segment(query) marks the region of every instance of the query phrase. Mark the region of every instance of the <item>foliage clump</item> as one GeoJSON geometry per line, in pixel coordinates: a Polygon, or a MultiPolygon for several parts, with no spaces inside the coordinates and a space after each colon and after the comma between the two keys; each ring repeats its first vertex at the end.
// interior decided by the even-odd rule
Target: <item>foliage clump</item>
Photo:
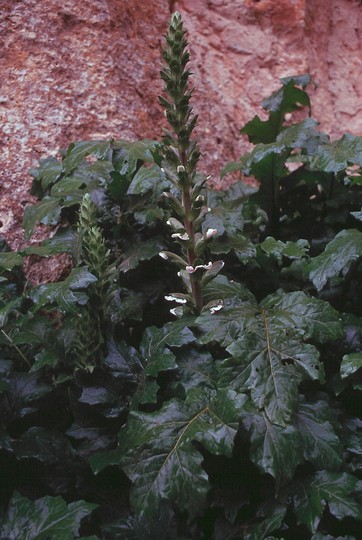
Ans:
{"type": "Polygon", "coordinates": [[[240,170],[241,179],[222,192],[212,190],[197,169],[201,151],[193,134],[197,119],[191,107],[189,56],[181,14],[175,13],[171,19],[163,54],[164,95],[160,97],[169,125],[161,141],[82,141],[71,144],[61,159],[44,159],[34,171],[32,191],[40,201],[25,210],[24,231],[29,238],[37,224],[58,225],[56,233],[42,244],[11,253],[3,243],[0,255],[0,397],[1,405],[0,460],[2,471],[0,538],[176,539],[311,540],[358,539],[362,521],[361,432],[362,314],[361,310],[362,206],[362,138],[348,134],[333,143],[312,118],[307,88],[312,81],[307,74],[283,79],[280,89],[262,102],[269,119],[254,118],[241,130],[255,147],[238,161],[226,164],[221,176],[240,170]],[[32,287],[20,272],[24,255],[48,256],[65,252],[73,258],[73,268],[63,281],[32,287]],[[285,115],[306,107],[308,116],[297,124],[288,122],[285,115]],[[253,189],[243,179],[252,174],[260,183],[253,189]]]}

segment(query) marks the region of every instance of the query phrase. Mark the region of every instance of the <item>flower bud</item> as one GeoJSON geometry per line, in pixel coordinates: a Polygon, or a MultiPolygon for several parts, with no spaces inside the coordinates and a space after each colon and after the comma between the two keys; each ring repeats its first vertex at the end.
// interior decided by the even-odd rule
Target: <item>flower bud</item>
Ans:
{"type": "Polygon", "coordinates": [[[213,237],[218,233],[217,229],[210,228],[206,231],[205,235],[205,239],[208,240],[213,237]]]}

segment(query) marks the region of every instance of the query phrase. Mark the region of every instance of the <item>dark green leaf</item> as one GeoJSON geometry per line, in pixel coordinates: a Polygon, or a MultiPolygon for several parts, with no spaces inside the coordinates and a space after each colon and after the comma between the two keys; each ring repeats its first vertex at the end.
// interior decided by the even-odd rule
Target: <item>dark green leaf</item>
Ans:
{"type": "Polygon", "coordinates": [[[305,340],[312,338],[320,343],[324,343],[329,341],[338,339],[342,336],[343,328],[339,313],[327,302],[313,297],[309,297],[300,291],[289,293],[276,293],[266,298],[262,303],[263,307],[269,310],[268,316],[270,323],[276,327],[289,329],[300,334],[305,340]]]}
{"type": "Polygon", "coordinates": [[[159,255],[160,251],[162,251],[166,246],[162,239],[156,237],[137,244],[127,252],[125,254],[125,258],[120,265],[120,270],[123,272],[127,272],[136,268],[137,268],[142,261],[149,260],[159,255]]]}
{"type": "Polygon", "coordinates": [[[79,399],[79,402],[84,403],[88,405],[111,405],[117,402],[117,396],[108,389],[102,386],[84,387],[82,393],[79,399]]]}
{"type": "Polygon", "coordinates": [[[282,524],[286,511],[286,506],[276,506],[273,510],[270,516],[265,517],[263,521],[257,525],[253,526],[250,533],[246,535],[245,540],[257,540],[270,539],[270,533],[280,528],[282,524]]]}
{"type": "Polygon", "coordinates": [[[21,306],[22,302],[22,299],[23,298],[19,297],[7,303],[4,307],[0,307],[0,327],[4,326],[7,322],[9,315],[13,312],[11,311],[15,310],[21,306]]]}
{"type": "Polygon", "coordinates": [[[352,493],[356,490],[358,481],[357,478],[349,474],[341,472],[333,472],[321,471],[316,473],[314,479],[303,482],[294,498],[294,504],[298,522],[306,525],[312,533],[316,532],[319,523],[327,503],[331,514],[340,520],[348,516],[352,517],[358,520],[362,520],[362,509],[358,502],[353,498],[352,493]]]}
{"type": "Polygon", "coordinates": [[[31,298],[36,305],[38,309],[49,303],[56,303],[64,312],[75,311],[77,303],[84,304],[87,300],[86,294],[78,291],[80,289],[86,289],[90,283],[97,281],[97,278],[87,270],[87,267],[82,267],[78,268],[74,268],[69,275],[64,281],[60,282],[41,285],[37,289],[33,289],[30,294],[31,298]]]}
{"type": "Polygon", "coordinates": [[[0,252],[0,268],[10,271],[16,266],[21,266],[23,262],[23,258],[20,253],[14,252],[0,252]]]}
{"type": "Polygon", "coordinates": [[[34,372],[45,367],[50,367],[55,368],[63,358],[59,353],[54,347],[50,347],[43,350],[38,353],[34,356],[34,362],[29,372],[34,372]]]}
{"type": "Polygon", "coordinates": [[[221,174],[220,175],[221,179],[228,174],[228,173],[237,171],[241,171],[242,165],[240,161],[231,161],[233,162],[228,162],[226,166],[221,170],[221,174]]]}
{"type": "Polygon", "coordinates": [[[297,259],[302,258],[306,256],[309,248],[309,244],[307,240],[301,239],[295,242],[289,241],[285,243],[280,240],[277,240],[272,237],[268,237],[260,244],[260,248],[268,255],[271,255],[281,262],[283,257],[286,257],[290,259],[297,259]]]}
{"type": "Polygon", "coordinates": [[[177,361],[179,377],[181,383],[187,392],[194,388],[198,388],[202,385],[205,389],[209,388],[213,390],[217,383],[218,374],[212,357],[209,353],[197,351],[196,349],[188,349],[180,352],[177,357],[177,361]]]}
{"type": "Polygon", "coordinates": [[[356,538],[349,535],[345,536],[340,536],[336,537],[328,534],[325,534],[317,532],[311,539],[312,540],[357,540],[356,538]]]}
{"type": "Polygon", "coordinates": [[[343,357],[340,369],[340,372],[342,379],[346,378],[352,375],[362,368],[362,353],[358,352],[359,353],[353,353],[345,355],[343,357]]]}
{"type": "Polygon", "coordinates": [[[141,167],[135,175],[132,180],[127,192],[128,195],[140,195],[150,190],[155,188],[156,184],[162,182],[164,179],[164,174],[158,166],[155,165],[150,167],[141,167]]]}
{"type": "Polygon", "coordinates": [[[153,152],[156,152],[160,148],[160,143],[153,140],[145,139],[143,140],[130,142],[125,140],[117,140],[113,141],[112,146],[115,152],[115,156],[113,160],[116,169],[123,173],[127,172],[130,176],[135,171],[139,162],[146,162],[150,163],[154,162],[153,152]]]}
{"type": "Polygon", "coordinates": [[[45,225],[57,225],[61,211],[61,206],[59,198],[46,196],[40,202],[33,205],[29,205],[25,208],[23,224],[26,239],[30,238],[34,231],[35,226],[39,222],[45,225]]]}
{"type": "MultiPolygon", "coordinates": [[[[225,347],[235,341],[243,330],[248,327],[255,316],[260,311],[255,299],[252,294],[237,286],[233,287],[226,285],[226,289],[219,291],[226,296],[221,296],[224,300],[224,308],[214,313],[207,311],[203,312],[196,320],[196,326],[200,332],[199,343],[206,344],[215,342],[225,347]],[[232,292],[234,287],[234,296],[230,298],[229,291],[232,292]]],[[[212,289],[212,284],[207,287],[211,287],[210,292],[212,289]]]]}
{"type": "Polygon", "coordinates": [[[307,268],[311,280],[319,292],[322,289],[330,278],[337,276],[341,273],[345,276],[350,268],[352,263],[362,255],[362,233],[354,228],[347,230],[341,230],[332,241],[328,243],[323,253],[314,258],[308,263],[307,268]]]}
{"type": "Polygon", "coordinates": [[[2,538],[9,540],[50,540],[73,540],[78,534],[81,520],[95,509],[97,505],[82,501],[78,501],[68,504],[60,497],[53,497],[47,496],[32,502],[19,494],[15,493],[12,498],[9,505],[7,516],[0,527],[0,533],[2,538]]]}
{"type": "Polygon", "coordinates": [[[51,197],[58,197],[59,202],[64,207],[68,207],[80,203],[85,193],[89,192],[89,190],[95,189],[99,186],[99,182],[94,179],[91,180],[85,175],[78,174],[71,177],[64,178],[54,186],[51,191],[51,197]]]}
{"type": "MultiPolygon", "coordinates": [[[[41,184],[41,189],[44,193],[50,185],[55,184],[60,177],[62,172],[62,167],[61,163],[57,159],[53,157],[49,157],[39,161],[39,166],[35,169],[31,169],[30,174],[41,184]]],[[[35,188],[32,189],[32,194],[34,194],[35,188]]]]}
{"type": "Polygon", "coordinates": [[[343,449],[340,441],[333,428],[330,410],[327,403],[322,401],[312,403],[302,403],[299,407],[296,418],[296,426],[303,438],[305,459],[311,462],[317,467],[329,469],[336,469],[342,464],[342,453],[343,449]]]}
{"type": "MultiPolygon", "coordinates": [[[[222,362],[220,374],[222,385],[239,392],[250,392],[252,401],[258,409],[264,410],[269,421],[284,426],[288,424],[295,412],[298,402],[298,383],[305,378],[318,379],[322,368],[319,362],[319,354],[315,347],[289,338],[282,332],[276,331],[269,326],[267,318],[264,318],[264,328],[255,329],[255,333],[247,333],[226,348],[232,356],[222,362]]],[[[255,320],[255,325],[259,324],[255,320]]]]}
{"type": "Polygon", "coordinates": [[[110,174],[111,180],[108,185],[109,192],[114,198],[118,199],[122,199],[126,195],[128,188],[130,184],[130,180],[127,174],[123,174],[118,171],[112,171],[110,174]]]}
{"type": "Polygon", "coordinates": [[[123,453],[120,448],[115,448],[115,449],[103,452],[99,452],[89,457],[89,463],[94,473],[97,474],[107,467],[110,466],[119,466],[121,460],[123,455],[123,453]]]}
{"type": "Polygon", "coordinates": [[[312,170],[316,170],[335,173],[336,174],[346,169],[348,165],[355,164],[362,166],[362,137],[355,136],[351,134],[345,134],[338,141],[327,144],[322,144],[318,146],[314,155],[308,161],[308,167],[312,170]]]}
{"type": "Polygon", "coordinates": [[[11,377],[7,380],[9,387],[8,393],[11,397],[15,407],[20,406],[32,407],[34,401],[35,401],[49,393],[50,389],[48,385],[41,381],[38,374],[18,373],[13,373],[11,377]]]}
{"type": "Polygon", "coordinates": [[[258,144],[250,153],[245,155],[242,160],[242,170],[248,175],[253,174],[259,178],[264,179],[269,179],[273,176],[280,177],[287,171],[284,167],[285,160],[292,150],[297,148],[308,149],[316,147],[321,136],[315,127],[317,124],[313,119],[307,119],[300,123],[286,128],[276,137],[276,140],[267,144],[258,144]],[[274,170],[270,169],[270,164],[273,164],[274,170]],[[278,158],[276,162],[274,157],[278,158]]]}
{"type": "Polygon", "coordinates": [[[224,300],[237,298],[239,302],[248,301],[254,304],[255,299],[251,292],[241,283],[233,281],[229,281],[227,277],[220,274],[203,288],[203,297],[206,305],[209,301],[220,299],[224,300]]]}
{"type": "Polygon", "coordinates": [[[186,509],[193,515],[204,505],[207,492],[209,488],[207,475],[202,466],[203,459],[192,443],[196,438],[215,453],[231,455],[233,440],[235,436],[238,423],[238,414],[234,402],[237,395],[225,393],[213,403],[208,403],[208,391],[206,397],[201,389],[198,393],[194,391],[189,401],[174,400],[167,403],[160,410],[153,413],[131,412],[126,430],[120,432],[120,444],[123,455],[122,464],[124,470],[133,483],[132,498],[133,506],[138,513],[152,517],[163,499],[176,502],[179,507],[186,509]]]}
{"type": "Polygon", "coordinates": [[[133,397],[131,403],[131,409],[138,409],[139,405],[150,404],[156,404],[158,400],[158,392],[160,387],[156,380],[150,377],[141,379],[141,384],[138,386],[137,391],[133,397]]]}
{"type": "Polygon", "coordinates": [[[191,319],[180,319],[170,323],[159,329],[155,327],[151,327],[146,329],[143,335],[140,347],[140,351],[146,363],[145,371],[146,375],[156,377],[160,371],[175,369],[177,366],[174,353],[168,347],[174,347],[178,348],[194,342],[196,338],[187,325],[191,323],[191,319]]]}
{"type": "Polygon", "coordinates": [[[102,364],[110,370],[115,378],[120,379],[124,379],[131,383],[137,383],[143,367],[140,357],[136,350],[132,347],[123,342],[113,342],[108,343],[108,353],[102,364]]]}
{"type": "Polygon", "coordinates": [[[61,433],[50,431],[40,427],[32,427],[24,434],[20,438],[13,441],[12,446],[18,459],[35,459],[47,464],[58,464],[66,459],[66,457],[71,458],[73,454],[73,450],[67,438],[61,433]]]}
{"type": "Polygon", "coordinates": [[[301,437],[298,431],[293,426],[281,427],[270,422],[265,413],[258,412],[251,409],[249,414],[242,410],[242,420],[244,425],[250,434],[251,447],[250,450],[250,458],[263,472],[271,475],[275,478],[278,485],[285,480],[291,479],[294,473],[296,466],[303,461],[303,452],[301,444],[301,437]]]}
{"type": "Polygon", "coordinates": [[[56,234],[52,238],[44,240],[40,246],[30,246],[21,251],[22,254],[27,255],[35,255],[42,256],[46,257],[55,255],[61,253],[72,253],[72,247],[75,240],[75,233],[71,229],[67,229],[56,234]]]}
{"type": "Polygon", "coordinates": [[[300,108],[300,105],[310,107],[310,101],[307,93],[296,86],[302,86],[303,89],[311,80],[308,74],[302,77],[291,77],[280,80],[284,85],[270,96],[262,101],[262,105],[265,110],[269,111],[269,119],[266,121],[261,121],[259,117],[255,116],[253,120],[247,123],[240,132],[248,135],[249,141],[255,144],[262,143],[270,143],[274,141],[281,130],[285,119],[286,112],[292,112],[300,108]]]}
{"type": "MultiPolygon", "coordinates": [[[[238,308],[229,311],[226,309],[213,315],[218,322],[213,330],[211,316],[207,317],[209,333],[200,339],[209,341],[212,334],[220,337],[231,356],[221,363],[220,377],[223,386],[237,391],[250,393],[252,400],[257,407],[265,411],[269,420],[282,426],[287,425],[294,414],[298,403],[298,385],[304,379],[324,381],[324,366],[320,363],[318,350],[312,345],[303,342],[312,337],[321,343],[342,336],[342,329],[337,312],[326,302],[308,297],[301,292],[293,293],[277,293],[267,298],[263,303],[262,310],[247,303],[237,317],[243,317],[241,324],[228,319],[227,334],[223,328],[222,313],[226,316],[238,308]]],[[[197,318],[197,323],[203,320],[204,316],[197,318]]]]}
{"type": "Polygon", "coordinates": [[[301,75],[291,76],[280,79],[283,85],[282,87],[273,93],[270,97],[266,98],[262,101],[262,105],[265,110],[272,111],[277,111],[283,108],[287,112],[292,112],[299,108],[300,104],[309,106],[309,98],[306,92],[301,91],[298,87],[301,86],[303,90],[313,81],[308,73],[301,75]]]}
{"type": "Polygon", "coordinates": [[[83,160],[86,156],[93,155],[103,160],[106,156],[111,144],[110,141],[104,141],[96,140],[94,141],[81,141],[71,144],[68,149],[65,157],[62,164],[63,168],[63,173],[68,176],[83,160]]]}

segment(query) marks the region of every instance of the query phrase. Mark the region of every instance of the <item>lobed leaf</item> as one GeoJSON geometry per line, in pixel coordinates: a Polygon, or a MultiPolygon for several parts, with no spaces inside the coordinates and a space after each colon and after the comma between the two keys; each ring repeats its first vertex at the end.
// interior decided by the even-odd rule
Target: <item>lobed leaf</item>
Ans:
{"type": "Polygon", "coordinates": [[[346,169],[348,165],[355,164],[362,166],[362,137],[346,133],[342,137],[342,138],[337,141],[318,145],[314,154],[308,161],[308,169],[329,172],[336,174],[346,169]]]}
{"type": "Polygon", "coordinates": [[[87,302],[87,298],[86,294],[82,292],[77,292],[81,289],[86,289],[90,283],[97,281],[97,278],[87,270],[87,267],[82,267],[78,268],[73,268],[68,277],[63,282],[52,283],[41,285],[31,291],[30,296],[38,309],[49,303],[56,303],[63,312],[75,312],[77,303],[83,304],[87,302]]]}
{"type": "Polygon", "coordinates": [[[283,426],[288,425],[297,407],[299,399],[298,385],[303,378],[319,379],[322,367],[319,363],[319,354],[315,347],[290,338],[281,332],[269,327],[267,318],[263,315],[265,327],[256,332],[245,334],[226,348],[232,357],[223,361],[220,366],[220,379],[223,386],[237,391],[250,393],[252,401],[259,410],[264,410],[270,422],[283,426]]]}
{"type": "Polygon", "coordinates": [[[272,423],[264,412],[257,411],[254,407],[249,407],[248,412],[242,412],[242,420],[243,424],[249,433],[251,445],[250,450],[250,459],[265,473],[269,474],[274,477],[278,486],[283,482],[292,478],[296,467],[303,461],[303,455],[301,435],[295,427],[291,425],[284,427],[272,423]]]}
{"type": "Polygon", "coordinates": [[[118,379],[123,379],[131,383],[137,383],[143,367],[140,356],[136,350],[132,347],[123,342],[118,342],[112,341],[108,343],[108,351],[106,356],[103,361],[103,365],[111,371],[113,376],[118,379]]]}
{"type": "MultiPolygon", "coordinates": [[[[324,366],[320,363],[318,350],[312,345],[303,341],[312,338],[322,343],[342,336],[342,326],[337,313],[328,303],[314,298],[308,298],[302,291],[293,293],[276,293],[268,297],[262,304],[261,308],[245,309],[237,315],[244,318],[239,322],[228,320],[227,335],[221,319],[222,315],[217,314],[215,330],[207,318],[210,330],[200,339],[209,341],[211,332],[219,339],[231,356],[220,363],[220,379],[222,386],[241,392],[247,392],[257,408],[264,411],[271,422],[284,426],[288,424],[296,411],[299,399],[298,384],[305,379],[324,381],[324,366]]],[[[230,311],[225,310],[223,317],[229,315],[230,311]]],[[[197,323],[203,318],[199,316],[197,323]]]]}
{"type": "Polygon", "coordinates": [[[339,339],[343,333],[343,328],[339,313],[327,302],[314,297],[310,297],[301,291],[287,293],[282,293],[278,292],[269,296],[262,302],[262,306],[268,310],[268,318],[273,326],[281,328],[289,329],[296,332],[306,340],[312,338],[320,343],[324,343],[333,340],[339,339]]]}
{"type": "Polygon", "coordinates": [[[66,460],[72,459],[74,452],[68,439],[63,434],[56,431],[52,431],[39,427],[32,427],[19,438],[12,441],[12,447],[18,459],[34,459],[47,464],[58,465],[66,460]]]}
{"type": "Polygon", "coordinates": [[[23,258],[20,253],[14,252],[0,252],[0,268],[10,271],[15,267],[17,266],[21,266],[23,262],[23,258]]]}
{"type": "Polygon", "coordinates": [[[348,516],[362,521],[362,508],[351,494],[357,489],[358,479],[350,474],[342,472],[336,472],[320,471],[315,474],[314,478],[309,479],[301,483],[299,489],[293,498],[295,510],[298,522],[306,525],[312,533],[316,532],[326,506],[328,504],[329,510],[333,516],[340,520],[348,516]]]}
{"type": "Polygon", "coordinates": [[[17,310],[18,307],[19,309],[23,301],[22,297],[18,297],[6,303],[4,307],[0,307],[0,327],[4,326],[7,322],[9,317],[12,312],[17,310]]]}
{"type": "Polygon", "coordinates": [[[338,276],[341,272],[344,277],[351,267],[352,263],[362,255],[362,233],[355,229],[349,229],[347,230],[341,230],[332,241],[328,243],[323,253],[311,259],[307,266],[309,277],[318,291],[322,290],[329,279],[338,276]]]}
{"type": "Polygon", "coordinates": [[[276,505],[272,510],[271,515],[266,516],[261,522],[251,528],[251,531],[246,535],[244,540],[260,540],[265,539],[270,540],[275,537],[271,537],[269,534],[277,530],[281,527],[284,517],[286,513],[286,506],[276,505]]]}
{"type": "Polygon", "coordinates": [[[95,509],[98,506],[81,500],[68,504],[60,497],[53,497],[47,496],[33,502],[17,493],[15,493],[10,502],[6,518],[0,526],[0,536],[9,540],[46,540],[50,538],[53,540],[73,540],[78,534],[81,520],[95,509]]]}
{"type": "Polygon", "coordinates": [[[54,197],[46,196],[39,202],[33,205],[26,206],[23,221],[23,226],[26,239],[29,239],[33,233],[36,225],[39,222],[45,225],[57,225],[61,211],[60,201],[58,197],[54,197]]]}
{"type": "Polygon", "coordinates": [[[250,142],[255,144],[262,143],[267,144],[273,142],[282,128],[285,118],[285,114],[299,109],[301,105],[306,106],[310,108],[310,102],[308,94],[303,90],[311,81],[309,74],[308,75],[292,77],[281,79],[282,87],[277,90],[269,97],[263,100],[262,105],[265,110],[269,111],[269,117],[267,121],[263,121],[257,116],[251,121],[244,126],[241,132],[247,134],[250,142]],[[297,87],[301,85],[303,89],[297,87]]]}
{"type": "Polygon", "coordinates": [[[143,335],[140,347],[140,351],[146,363],[145,374],[149,376],[157,377],[158,373],[169,369],[175,369],[177,365],[174,354],[169,347],[178,348],[195,342],[196,338],[193,333],[188,327],[193,319],[182,318],[167,324],[161,328],[151,327],[146,329],[143,335]]]}
{"type": "Polygon", "coordinates": [[[69,146],[65,157],[62,164],[64,174],[68,175],[83,161],[86,156],[93,155],[100,159],[104,159],[110,149],[111,145],[111,141],[106,141],[96,140],[94,141],[81,141],[73,143],[69,146]]]}
{"type": "Polygon", "coordinates": [[[275,257],[280,263],[283,257],[293,260],[303,258],[308,254],[309,244],[307,240],[301,239],[295,242],[289,241],[285,243],[280,240],[277,240],[272,237],[267,237],[259,246],[266,254],[275,257]]]}
{"type": "Polygon", "coordinates": [[[238,421],[238,410],[234,401],[235,395],[225,392],[210,404],[208,394],[201,389],[199,393],[193,392],[192,399],[184,401],[176,399],[166,403],[160,410],[153,413],[131,411],[127,427],[120,434],[121,462],[123,469],[133,482],[131,497],[132,503],[137,513],[151,517],[155,514],[162,499],[177,503],[179,509],[186,509],[192,516],[203,507],[209,487],[207,474],[202,467],[203,458],[194,445],[196,439],[216,454],[231,455],[233,441],[237,431],[238,421]]]}
{"type": "Polygon", "coordinates": [[[343,449],[340,441],[333,427],[331,413],[327,402],[322,401],[318,401],[313,403],[300,403],[296,417],[296,426],[303,439],[304,451],[304,458],[318,468],[335,469],[341,465],[343,456],[343,449]]]}
{"type": "Polygon", "coordinates": [[[362,352],[354,353],[348,354],[343,356],[341,365],[340,372],[342,379],[346,378],[352,375],[362,368],[362,352]]]}
{"type": "MultiPolygon", "coordinates": [[[[154,189],[157,183],[158,184],[164,181],[164,174],[161,170],[156,164],[150,167],[141,167],[134,176],[128,188],[127,195],[141,195],[150,190],[154,189]]],[[[164,183],[166,188],[167,184],[164,183]]]]}
{"type": "MultiPolygon", "coordinates": [[[[40,183],[41,189],[43,193],[50,187],[57,182],[60,177],[62,173],[62,164],[54,157],[51,157],[40,160],[38,167],[31,170],[30,173],[36,181],[40,183]]],[[[36,189],[33,182],[33,186],[31,192],[34,196],[36,189]]]]}
{"type": "Polygon", "coordinates": [[[125,258],[120,265],[120,271],[125,273],[138,267],[142,261],[149,260],[153,258],[158,256],[160,252],[166,247],[164,242],[161,238],[155,237],[136,244],[136,245],[124,254],[125,258]]]}

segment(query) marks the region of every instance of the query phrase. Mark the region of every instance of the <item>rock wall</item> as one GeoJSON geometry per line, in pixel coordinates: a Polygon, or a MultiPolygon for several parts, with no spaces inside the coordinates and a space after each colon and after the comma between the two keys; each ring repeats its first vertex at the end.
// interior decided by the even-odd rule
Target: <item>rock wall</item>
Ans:
{"type": "Polygon", "coordinates": [[[194,80],[197,91],[195,97],[200,118],[199,124],[205,156],[213,171],[219,171],[227,159],[236,159],[247,147],[246,141],[239,136],[239,128],[260,111],[260,101],[279,86],[279,78],[309,72],[319,87],[314,91],[310,89],[313,116],[321,122],[321,128],[337,138],[347,131],[362,135],[362,43],[361,39],[362,5],[360,1],[347,0],[182,0],[175,4],[183,14],[189,32],[194,69],[194,80]]]}
{"type": "Polygon", "coordinates": [[[15,249],[22,244],[21,220],[24,206],[31,200],[28,191],[31,181],[28,171],[42,157],[53,154],[74,140],[97,138],[159,138],[164,119],[156,98],[162,87],[159,79],[160,59],[159,50],[171,11],[178,8],[183,15],[189,36],[195,92],[194,107],[200,118],[198,131],[204,156],[203,169],[211,173],[213,185],[219,185],[218,173],[227,160],[236,159],[248,145],[239,134],[240,127],[260,111],[260,100],[277,88],[279,77],[310,72],[319,85],[312,95],[313,113],[321,122],[321,127],[337,138],[345,131],[362,134],[361,69],[361,37],[362,9],[360,0],[182,0],[178,2],[163,0],[62,0],[2,0],[0,8],[0,232],[15,249]]]}

